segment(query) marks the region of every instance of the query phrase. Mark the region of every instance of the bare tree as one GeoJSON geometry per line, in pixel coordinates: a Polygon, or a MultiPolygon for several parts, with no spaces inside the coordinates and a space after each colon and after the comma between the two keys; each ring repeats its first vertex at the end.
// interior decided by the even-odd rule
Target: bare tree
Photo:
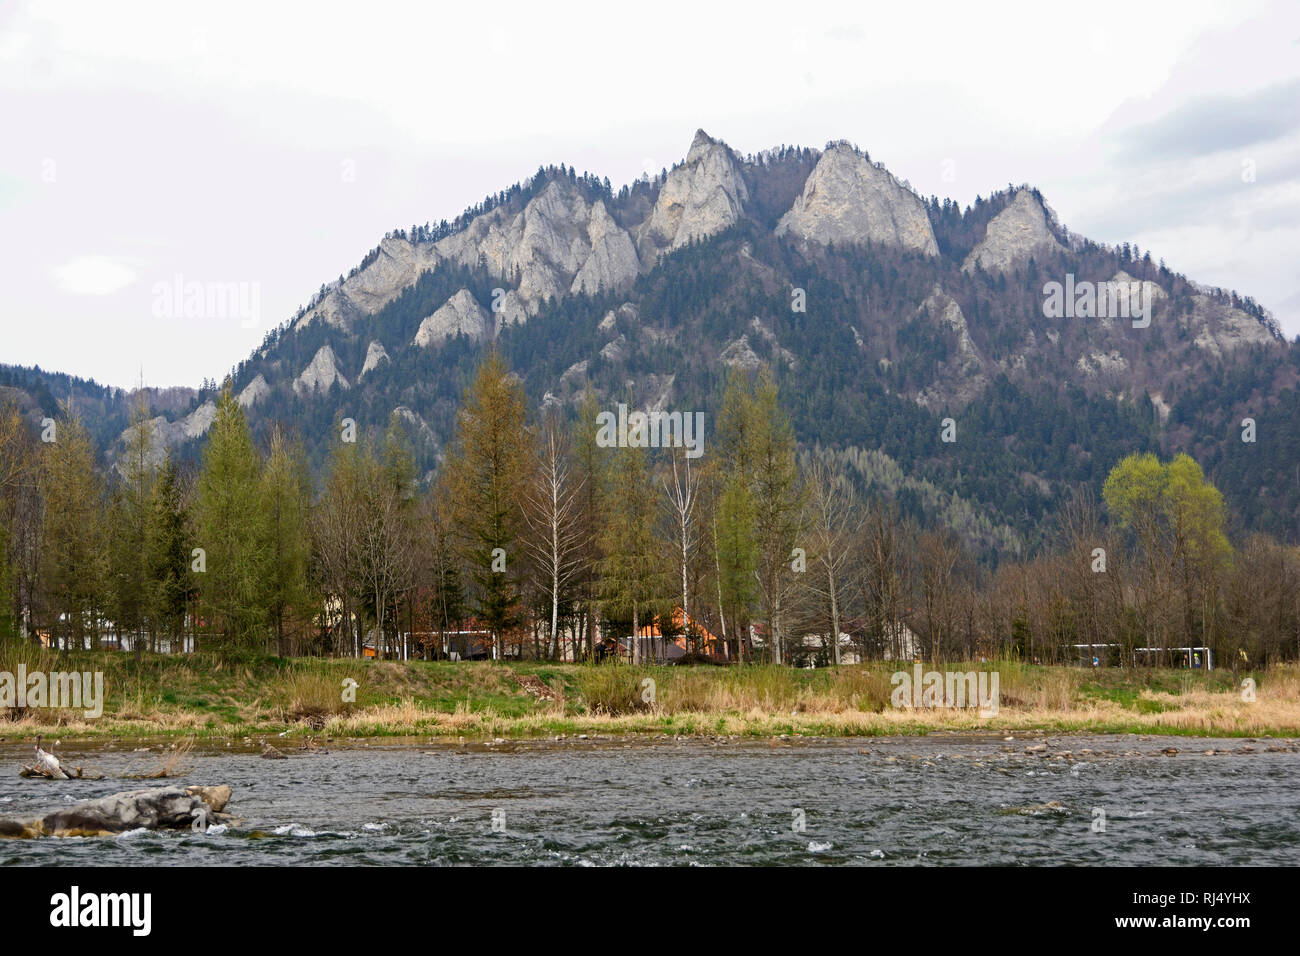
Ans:
{"type": "Polygon", "coordinates": [[[950,640],[954,622],[953,587],[953,571],[961,552],[960,543],[951,531],[930,531],[922,535],[920,542],[920,554],[923,616],[927,632],[931,660],[937,664],[945,650],[945,643],[950,640]]]}
{"type": "Polygon", "coordinates": [[[523,537],[524,547],[536,568],[539,588],[549,600],[550,618],[546,652],[547,659],[554,659],[558,652],[560,608],[569,596],[582,568],[581,555],[587,543],[583,526],[578,520],[584,481],[572,475],[568,434],[553,413],[547,417],[537,436],[529,481],[522,495],[523,511],[527,530],[523,537]]]}
{"type": "Polygon", "coordinates": [[[809,588],[818,598],[824,611],[823,617],[830,630],[830,639],[833,650],[832,660],[837,667],[841,662],[840,634],[841,630],[841,611],[847,580],[845,572],[850,552],[850,543],[862,526],[863,516],[851,488],[843,477],[833,474],[823,459],[817,459],[812,464],[809,478],[808,523],[812,545],[813,572],[809,578],[809,588]]]}
{"type": "Polygon", "coordinates": [[[696,526],[695,511],[699,494],[699,479],[692,473],[690,460],[684,448],[675,447],[669,450],[671,481],[666,473],[661,480],[672,519],[675,557],[680,569],[682,625],[689,646],[691,625],[689,588],[688,583],[690,568],[698,546],[698,531],[696,526]]]}

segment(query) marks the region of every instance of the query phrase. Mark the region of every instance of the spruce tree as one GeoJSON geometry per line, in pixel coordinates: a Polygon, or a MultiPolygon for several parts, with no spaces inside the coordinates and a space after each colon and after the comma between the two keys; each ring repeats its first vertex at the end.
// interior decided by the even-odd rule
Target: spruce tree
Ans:
{"type": "Polygon", "coordinates": [[[204,550],[205,569],[195,577],[200,597],[199,613],[205,622],[207,635],[223,650],[248,649],[259,645],[265,633],[266,610],[264,581],[267,569],[266,522],[262,503],[259,456],[253,444],[243,411],[227,385],[220,396],[197,484],[196,505],[197,546],[204,550]]]}
{"type": "Polygon", "coordinates": [[[284,656],[286,652],[286,626],[289,620],[304,613],[308,605],[307,575],[310,552],[308,529],[309,481],[301,447],[290,445],[278,424],[273,430],[270,451],[261,478],[262,511],[265,517],[265,544],[267,559],[264,602],[267,613],[267,623],[275,635],[277,655],[284,656]]]}
{"type": "Polygon", "coordinates": [[[190,568],[191,556],[189,519],[175,465],[168,453],[155,481],[149,510],[146,539],[146,566],[148,586],[145,598],[145,612],[155,636],[164,636],[173,650],[183,646],[188,600],[191,587],[190,568]]]}
{"type": "Polygon", "coordinates": [[[43,506],[40,583],[42,587],[46,627],[62,647],[82,648],[89,638],[98,644],[100,617],[108,602],[103,495],[92,442],[83,424],[66,405],[63,418],[57,423],[54,441],[41,445],[40,490],[43,506]]]}
{"type": "Polygon", "coordinates": [[[522,384],[510,375],[501,356],[495,350],[487,356],[470,387],[466,390],[457,422],[455,439],[447,461],[447,483],[453,505],[453,519],[458,533],[462,562],[474,587],[470,603],[483,625],[491,631],[497,649],[504,635],[518,624],[519,606],[517,566],[522,563],[520,494],[526,473],[529,438],[525,422],[525,402],[522,384]]]}

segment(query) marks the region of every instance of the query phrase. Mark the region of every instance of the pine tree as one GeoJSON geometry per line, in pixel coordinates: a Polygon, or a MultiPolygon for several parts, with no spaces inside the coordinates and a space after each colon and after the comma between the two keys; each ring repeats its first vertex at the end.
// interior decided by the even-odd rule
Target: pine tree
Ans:
{"type": "Polygon", "coordinates": [[[289,619],[303,613],[308,605],[307,573],[310,554],[310,544],[308,531],[309,481],[301,447],[290,446],[278,424],[273,430],[269,455],[261,476],[261,505],[265,520],[265,546],[268,562],[265,580],[264,604],[268,613],[268,624],[275,635],[277,654],[284,656],[286,652],[285,628],[289,619]]]}
{"type": "Polygon", "coordinates": [[[664,543],[656,536],[657,496],[652,482],[646,449],[629,447],[614,450],[608,501],[600,542],[604,555],[601,566],[601,584],[606,606],[615,613],[632,615],[632,662],[641,663],[640,632],[643,620],[651,621],[653,608],[673,592],[668,580],[669,561],[664,543]]]}
{"type": "Polygon", "coordinates": [[[190,537],[189,520],[175,466],[169,453],[157,475],[149,510],[145,550],[148,587],[145,596],[145,613],[156,639],[160,635],[166,637],[171,648],[176,648],[179,637],[183,639],[190,588],[190,537]]]}
{"type": "Polygon", "coordinates": [[[580,483],[576,520],[582,545],[578,554],[579,572],[575,584],[582,606],[586,653],[591,656],[595,647],[599,601],[599,571],[602,554],[600,543],[600,531],[603,525],[608,477],[609,453],[595,442],[598,431],[596,421],[600,408],[594,392],[588,385],[584,392],[573,429],[571,445],[575,482],[580,483]]]}
{"type": "Polygon", "coordinates": [[[132,412],[131,425],[126,434],[124,451],[118,463],[121,479],[113,495],[108,518],[111,531],[109,560],[112,589],[110,612],[120,636],[129,631],[133,634],[132,645],[138,657],[144,649],[147,622],[146,605],[149,586],[146,559],[146,537],[156,469],[150,460],[153,433],[143,393],[139,393],[132,412]]]}
{"type": "Polygon", "coordinates": [[[69,406],[65,406],[62,419],[57,424],[55,441],[42,444],[40,486],[43,510],[40,584],[43,592],[46,627],[61,646],[81,648],[89,638],[98,644],[100,615],[108,602],[103,511],[104,501],[93,446],[86,430],[69,406]]]}
{"type": "Polygon", "coordinates": [[[251,648],[259,644],[265,633],[266,612],[264,579],[267,571],[266,520],[262,505],[259,456],[253,444],[243,412],[227,384],[219,399],[196,489],[197,545],[204,550],[205,569],[196,579],[207,631],[223,649],[251,648]]]}
{"type": "Polygon", "coordinates": [[[492,633],[496,655],[505,634],[519,623],[519,594],[516,566],[522,562],[520,494],[527,468],[528,435],[525,422],[525,404],[522,384],[510,375],[501,356],[493,350],[483,362],[473,383],[465,392],[456,428],[456,436],[447,461],[447,482],[454,509],[453,520],[456,527],[464,566],[468,568],[473,586],[471,604],[480,620],[492,633]]]}

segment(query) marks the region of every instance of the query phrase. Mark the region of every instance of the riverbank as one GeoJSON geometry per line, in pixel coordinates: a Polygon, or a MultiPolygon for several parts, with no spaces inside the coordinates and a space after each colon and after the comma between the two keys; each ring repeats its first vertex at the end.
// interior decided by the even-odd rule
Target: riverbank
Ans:
{"type": "Polygon", "coordinates": [[[1300,667],[1288,666],[1257,672],[1099,669],[1027,665],[1016,661],[927,665],[924,670],[997,672],[999,680],[997,716],[981,717],[975,709],[893,707],[891,674],[909,666],[881,662],[812,671],[772,667],[643,667],[549,663],[442,662],[248,658],[233,662],[206,655],[174,656],[92,652],[57,655],[37,648],[9,645],[0,650],[0,672],[102,672],[103,715],[94,719],[73,708],[0,708],[0,738],[56,733],[63,739],[108,736],[221,738],[265,734],[326,738],[392,737],[509,738],[631,734],[687,736],[811,737],[892,736],[952,731],[1148,734],[1191,736],[1300,736],[1300,667]],[[1254,700],[1245,700],[1240,682],[1248,676],[1255,681],[1254,700]]]}

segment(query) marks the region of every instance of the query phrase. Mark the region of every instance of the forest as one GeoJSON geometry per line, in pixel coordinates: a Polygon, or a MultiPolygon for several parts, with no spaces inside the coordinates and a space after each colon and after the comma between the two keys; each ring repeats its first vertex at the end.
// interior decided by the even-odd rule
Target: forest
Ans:
{"type": "MultiPolygon", "coordinates": [[[[13,405],[0,412],[0,638],[45,641],[53,648],[118,647],[138,654],[202,649],[220,655],[442,657],[450,634],[483,634],[482,656],[519,659],[589,660],[605,638],[618,640],[633,663],[645,663],[643,642],[624,639],[651,626],[686,651],[685,660],[806,666],[879,659],[973,660],[1015,657],[1028,661],[1178,664],[1178,648],[1210,648],[1218,666],[1257,668],[1300,657],[1300,550],[1261,532],[1237,532],[1222,495],[1187,453],[1164,459],[1143,447],[1118,459],[1096,491],[1082,480],[1062,507],[1043,517],[1042,546],[992,561],[972,550],[966,537],[940,523],[921,525],[900,500],[875,494],[871,473],[888,467],[882,456],[799,443],[783,391],[769,370],[730,369],[699,460],[679,448],[603,447],[597,439],[600,404],[591,388],[567,417],[560,405],[529,406],[523,383],[496,349],[487,351],[460,399],[452,440],[426,482],[400,415],[381,430],[338,419],[319,475],[309,465],[302,435],[277,424],[260,443],[227,382],[198,462],[151,461],[148,409],[137,406],[117,468],[105,469],[71,405],[44,429],[35,429],[13,405]]],[[[912,512],[953,496],[941,487],[916,485],[912,512]]]]}

